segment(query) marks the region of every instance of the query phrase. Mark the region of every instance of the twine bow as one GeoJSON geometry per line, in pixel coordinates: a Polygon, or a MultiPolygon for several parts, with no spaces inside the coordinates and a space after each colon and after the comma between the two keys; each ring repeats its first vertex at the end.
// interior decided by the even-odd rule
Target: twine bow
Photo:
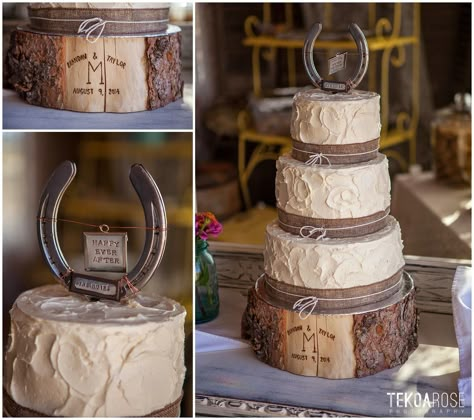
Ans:
{"type": "Polygon", "coordinates": [[[122,279],[121,280],[126,283],[126,285],[132,293],[132,295],[136,295],[140,290],[133,285],[130,281],[127,275],[124,275],[122,279]]]}
{"type": "Polygon", "coordinates": [[[322,153],[318,153],[314,154],[311,154],[305,164],[310,166],[315,165],[319,165],[323,164],[323,159],[326,161],[329,166],[331,166],[331,163],[329,159],[322,153]]]}
{"type": "Polygon", "coordinates": [[[296,301],[293,306],[293,310],[298,311],[299,311],[299,316],[301,320],[304,320],[308,318],[316,308],[318,302],[318,298],[316,297],[310,296],[308,297],[304,297],[296,301]],[[308,308],[312,308],[309,311],[308,310],[307,312],[308,308]],[[305,313],[306,312],[304,316],[301,314],[305,313]]]}
{"type": "Polygon", "coordinates": [[[316,239],[316,240],[320,240],[326,238],[326,234],[327,232],[325,228],[316,227],[310,226],[302,226],[299,233],[301,237],[305,238],[309,238],[310,237],[314,234],[321,231],[321,235],[319,235],[316,239]]]}
{"type": "Polygon", "coordinates": [[[98,17],[87,19],[80,24],[78,30],[78,34],[86,34],[86,40],[90,43],[94,43],[100,38],[104,31],[105,27],[108,22],[98,17]],[[97,29],[99,32],[92,41],[90,38],[97,29]]]}

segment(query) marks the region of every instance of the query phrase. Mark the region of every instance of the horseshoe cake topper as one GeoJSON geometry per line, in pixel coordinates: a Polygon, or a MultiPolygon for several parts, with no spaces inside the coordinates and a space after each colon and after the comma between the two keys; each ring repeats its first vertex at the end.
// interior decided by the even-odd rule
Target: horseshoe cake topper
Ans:
{"type": "Polygon", "coordinates": [[[141,201],[145,215],[146,229],[145,244],[138,262],[132,270],[121,278],[114,280],[78,273],[69,266],[60,248],[57,233],[57,218],[59,206],[63,196],[76,174],[76,166],[73,162],[64,161],[52,174],[41,196],[38,213],[37,232],[41,251],[54,276],[71,291],[95,298],[111,299],[119,301],[123,298],[135,293],[137,289],[141,289],[148,282],[160,263],[165,249],[167,221],[163,199],[155,182],[147,170],[141,164],[133,164],[130,170],[130,180],[141,201]]]}
{"type": "Polygon", "coordinates": [[[321,89],[333,92],[348,92],[359,84],[363,78],[367,70],[369,61],[369,51],[366,39],[362,31],[357,24],[353,23],[349,24],[349,30],[357,46],[359,58],[358,66],[350,79],[344,82],[323,80],[319,74],[314,63],[313,52],[313,46],[322,29],[322,23],[315,23],[311,28],[305,41],[303,52],[303,59],[306,71],[314,85],[321,89]]]}

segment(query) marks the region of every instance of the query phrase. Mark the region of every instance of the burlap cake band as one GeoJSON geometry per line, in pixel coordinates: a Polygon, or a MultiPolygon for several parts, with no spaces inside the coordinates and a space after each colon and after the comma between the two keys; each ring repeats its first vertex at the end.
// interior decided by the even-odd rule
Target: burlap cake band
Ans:
{"type": "Polygon", "coordinates": [[[378,231],[386,226],[390,210],[389,206],[386,210],[378,212],[368,216],[356,218],[330,219],[320,219],[301,216],[288,213],[278,208],[278,217],[279,227],[289,233],[303,237],[316,239],[335,238],[343,238],[367,235],[378,231]]]}
{"type": "Polygon", "coordinates": [[[322,165],[345,164],[349,164],[365,162],[376,158],[379,148],[380,138],[379,138],[362,143],[357,143],[342,145],[330,145],[305,143],[292,139],[292,157],[297,160],[304,162],[309,165],[322,165]]]}
{"type": "Polygon", "coordinates": [[[93,42],[102,36],[118,36],[147,35],[159,33],[166,31],[169,19],[169,8],[143,9],[97,9],[75,8],[29,8],[30,29],[48,34],[71,35],[84,35],[93,42]]]}
{"type": "Polygon", "coordinates": [[[292,285],[276,280],[264,273],[264,286],[266,294],[272,299],[272,303],[278,304],[278,306],[299,311],[309,316],[312,311],[308,315],[307,309],[346,309],[375,303],[384,300],[396,293],[402,285],[402,277],[403,267],[395,273],[395,274],[384,280],[372,284],[341,289],[315,289],[292,285]]]}
{"type": "MultiPolygon", "coordinates": [[[[51,417],[51,416],[43,414],[34,410],[26,408],[16,403],[9,395],[4,388],[3,393],[3,411],[5,417],[51,417]]],[[[140,417],[179,417],[180,413],[180,404],[183,397],[183,392],[180,397],[175,401],[168,405],[145,416],[140,417]]]]}

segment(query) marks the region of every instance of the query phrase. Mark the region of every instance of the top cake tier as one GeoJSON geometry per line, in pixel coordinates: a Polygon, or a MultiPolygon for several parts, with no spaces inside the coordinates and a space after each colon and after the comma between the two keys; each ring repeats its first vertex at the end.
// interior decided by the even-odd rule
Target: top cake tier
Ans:
{"type": "Polygon", "coordinates": [[[380,96],[375,93],[355,90],[349,93],[339,93],[333,94],[317,89],[299,92],[295,95],[293,101],[293,108],[291,124],[291,135],[294,140],[306,143],[321,145],[341,145],[363,143],[374,140],[379,138],[381,129],[380,118],[380,96]]]}

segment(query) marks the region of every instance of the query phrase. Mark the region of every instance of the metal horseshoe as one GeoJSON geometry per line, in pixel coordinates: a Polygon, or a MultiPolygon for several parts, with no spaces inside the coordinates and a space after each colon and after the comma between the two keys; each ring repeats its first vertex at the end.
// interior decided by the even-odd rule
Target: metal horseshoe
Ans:
{"type": "Polygon", "coordinates": [[[57,233],[57,217],[59,207],[62,197],[76,175],[76,166],[73,162],[65,161],[54,171],[47,183],[40,200],[37,223],[37,231],[40,248],[43,256],[55,277],[71,291],[95,298],[104,299],[110,299],[118,301],[133,293],[135,288],[140,289],[148,282],[159,265],[163,257],[166,241],[166,229],[167,225],[166,214],[163,199],[155,182],[147,170],[141,164],[133,164],[130,170],[130,180],[140,199],[145,214],[146,230],[145,243],[140,257],[134,268],[126,275],[119,279],[112,280],[74,272],[65,259],[60,248],[57,233]]]}
{"type": "Polygon", "coordinates": [[[325,81],[319,74],[314,63],[313,52],[314,43],[321,32],[322,28],[322,23],[315,23],[311,28],[305,41],[303,52],[303,59],[306,70],[314,86],[332,92],[348,92],[359,84],[363,78],[367,70],[369,62],[369,51],[366,39],[362,31],[357,24],[353,23],[349,24],[349,30],[357,46],[359,57],[359,61],[356,69],[351,78],[345,82],[333,81],[325,81]]]}

